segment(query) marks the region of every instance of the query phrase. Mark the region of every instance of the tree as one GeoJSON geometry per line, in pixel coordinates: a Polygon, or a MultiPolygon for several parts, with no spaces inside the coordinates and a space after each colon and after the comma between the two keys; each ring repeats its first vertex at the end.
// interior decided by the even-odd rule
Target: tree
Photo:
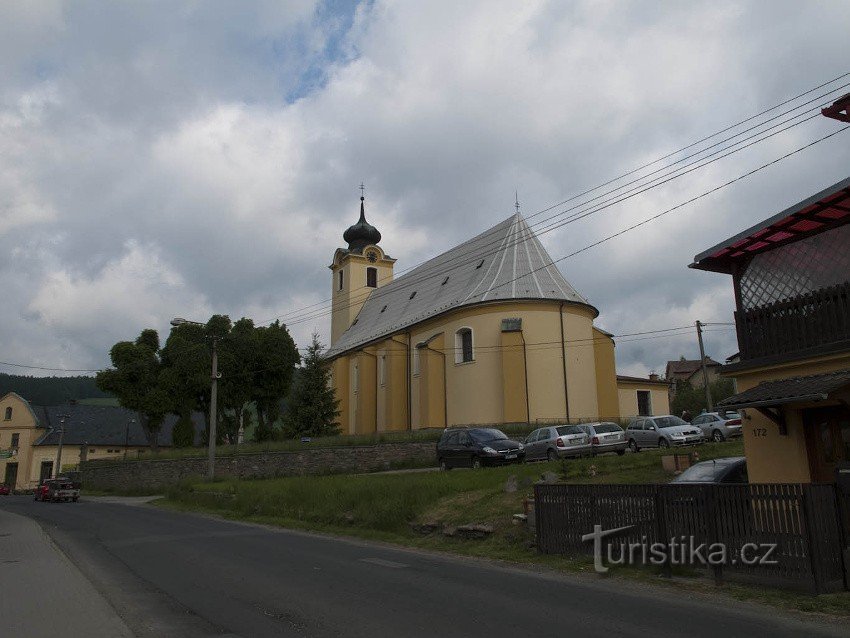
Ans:
{"type": "Polygon", "coordinates": [[[158,449],[158,436],[165,416],[174,410],[173,396],[170,390],[170,382],[160,355],[159,338],[155,330],[145,329],[134,342],[123,341],[115,344],[109,352],[113,368],[99,372],[96,377],[96,383],[101,390],[115,395],[122,406],[138,413],[141,425],[153,450],[158,449]]]}
{"type": "MultiPolygon", "coordinates": [[[[704,411],[706,407],[705,393],[702,386],[695,387],[690,382],[682,381],[676,385],[676,393],[671,403],[671,412],[676,415],[680,415],[686,410],[695,416],[704,411]]],[[[732,380],[727,378],[717,378],[709,384],[713,405],[730,396],[734,393],[734,385],[732,380]]]]}
{"type": "Polygon", "coordinates": [[[301,360],[296,346],[285,325],[276,321],[268,326],[257,328],[257,354],[255,371],[253,375],[252,398],[256,407],[257,425],[254,438],[259,441],[275,438],[274,422],[280,417],[280,404],[290,391],[295,367],[301,360]]]}
{"type": "Polygon", "coordinates": [[[339,403],[330,384],[330,365],[322,355],[323,347],[319,340],[318,336],[315,332],[304,359],[304,365],[299,371],[298,377],[288,398],[287,413],[284,418],[284,433],[287,437],[310,436],[326,436],[339,434],[339,425],[336,419],[339,414],[339,403]]]}
{"type": "Polygon", "coordinates": [[[190,447],[194,444],[195,432],[195,427],[190,415],[181,415],[177,421],[172,432],[172,445],[177,448],[180,447],[190,447]]]}

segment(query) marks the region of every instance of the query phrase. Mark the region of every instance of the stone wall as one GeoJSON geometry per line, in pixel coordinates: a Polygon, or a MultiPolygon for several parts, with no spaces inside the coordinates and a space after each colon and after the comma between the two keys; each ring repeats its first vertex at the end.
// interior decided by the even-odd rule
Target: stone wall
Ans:
{"type": "MultiPolygon", "coordinates": [[[[244,454],[216,458],[215,475],[222,478],[233,477],[252,479],[302,475],[316,475],[369,472],[388,469],[401,464],[436,464],[436,442],[408,442],[404,443],[388,443],[371,446],[348,446],[310,449],[288,452],[271,452],[244,454]]],[[[89,461],[81,464],[83,489],[127,491],[142,491],[163,489],[186,478],[205,476],[207,471],[207,457],[176,459],[153,459],[123,462],[89,461]]]]}

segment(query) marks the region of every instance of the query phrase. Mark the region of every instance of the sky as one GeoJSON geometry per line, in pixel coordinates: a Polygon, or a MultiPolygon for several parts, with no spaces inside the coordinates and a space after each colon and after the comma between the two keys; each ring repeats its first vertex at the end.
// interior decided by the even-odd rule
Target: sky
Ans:
{"type": "MultiPolygon", "coordinates": [[[[684,156],[686,152],[544,214],[540,212],[846,73],[850,4],[843,2],[566,2],[471,0],[460,2],[160,1],[111,3],[43,1],[0,5],[0,361],[67,370],[105,368],[111,345],[153,327],[165,336],[175,315],[203,321],[215,313],[286,322],[301,348],[314,330],[329,339],[330,262],[346,228],[357,220],[361,181],[366,187],[367,218],[383,233],[382,245],[402,272],[513,215],[516,192],[530,225],[684,156]]],[[[850,174],[850,133],[834,136],[674,212],[557,264],[569,282],[601,312],[595,324],[616,335],[734,320],[731,278],[686,268],[695,255],[850,174]]],[[[555,260],[842,128],[838,122],[820,116],[661,186],[539,235],[555,260]]],[[[617,368],[621,374],[663,373],[667,359],[699,357],[694,329],[638,341],[617,340],[617,368]]],[[[706,334],[706,353],[720,361],[737,351],[733,329],[713,325],[706,334]]],[[[850,75],[807,97],[850,92],[850,75]]],[[[0,365],[0,371],[44,375],[50,371],[0,365]]]]}

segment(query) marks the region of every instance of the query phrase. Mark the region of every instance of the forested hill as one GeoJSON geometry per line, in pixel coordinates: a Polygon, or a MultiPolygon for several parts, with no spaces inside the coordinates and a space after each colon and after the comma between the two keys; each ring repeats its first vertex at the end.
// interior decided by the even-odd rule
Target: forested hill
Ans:
{"type": "Polygon", "coordinates": [[[106,398],[111,396],[97,388],[94,377],[90,376],[56,377],[37,377],[12,375],[0,373],[0,397],[9,392],[15,392],[34,405],[50,406],[63,404],[72,399],[106,398]]]}

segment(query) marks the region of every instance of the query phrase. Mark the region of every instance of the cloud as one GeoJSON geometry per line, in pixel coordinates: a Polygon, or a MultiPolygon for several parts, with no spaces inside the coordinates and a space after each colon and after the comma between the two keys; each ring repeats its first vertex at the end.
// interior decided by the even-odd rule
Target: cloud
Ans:
{"type": "MultiPolygon", "coordinates": [[[[261,320],[283,315],[301,346],[315,327],[327,338],[330,320],[321,303],[331,293],[327,265],[358,210],[356,184],[366,181],[367,213],[401,272],[511,215],[515,189],[530,223],[569,208],[577,199],[541,216],[537,212],[841,73],[849,9],[841,4],[814,4],[802,14],[794,3],[775,3],[768,18],[759,3],[703,2],[684,4],[575,2],[357,3],[270,2],[242,3],[6,3],[0,10],[0,137],[0,280],[8,296],[0,311],[0,334],[19,361],[100,368],[112,344],[148,326],[165,331],[173,314],[203,318],[216,311],[261,320]]],[[[685,268],[694,254],[846,176],[850,149],[837,138],[588,252],[558,263],[569,280],[601,310],[600,325],[617,334],[732,319],[731,281],[685,268]]],[[[832,121],[817,120],[667,184],[540,236],[556,259],[694,196],[836,128],[832,121]]],[[[617,353],[620,370],[637,374],[662,369],[666,359],[697,354],[694,336],[619,343],[617,353]]],[[[710,355],[721,359],[736,350],[734,332],[707,333],[710,355]]]]}

